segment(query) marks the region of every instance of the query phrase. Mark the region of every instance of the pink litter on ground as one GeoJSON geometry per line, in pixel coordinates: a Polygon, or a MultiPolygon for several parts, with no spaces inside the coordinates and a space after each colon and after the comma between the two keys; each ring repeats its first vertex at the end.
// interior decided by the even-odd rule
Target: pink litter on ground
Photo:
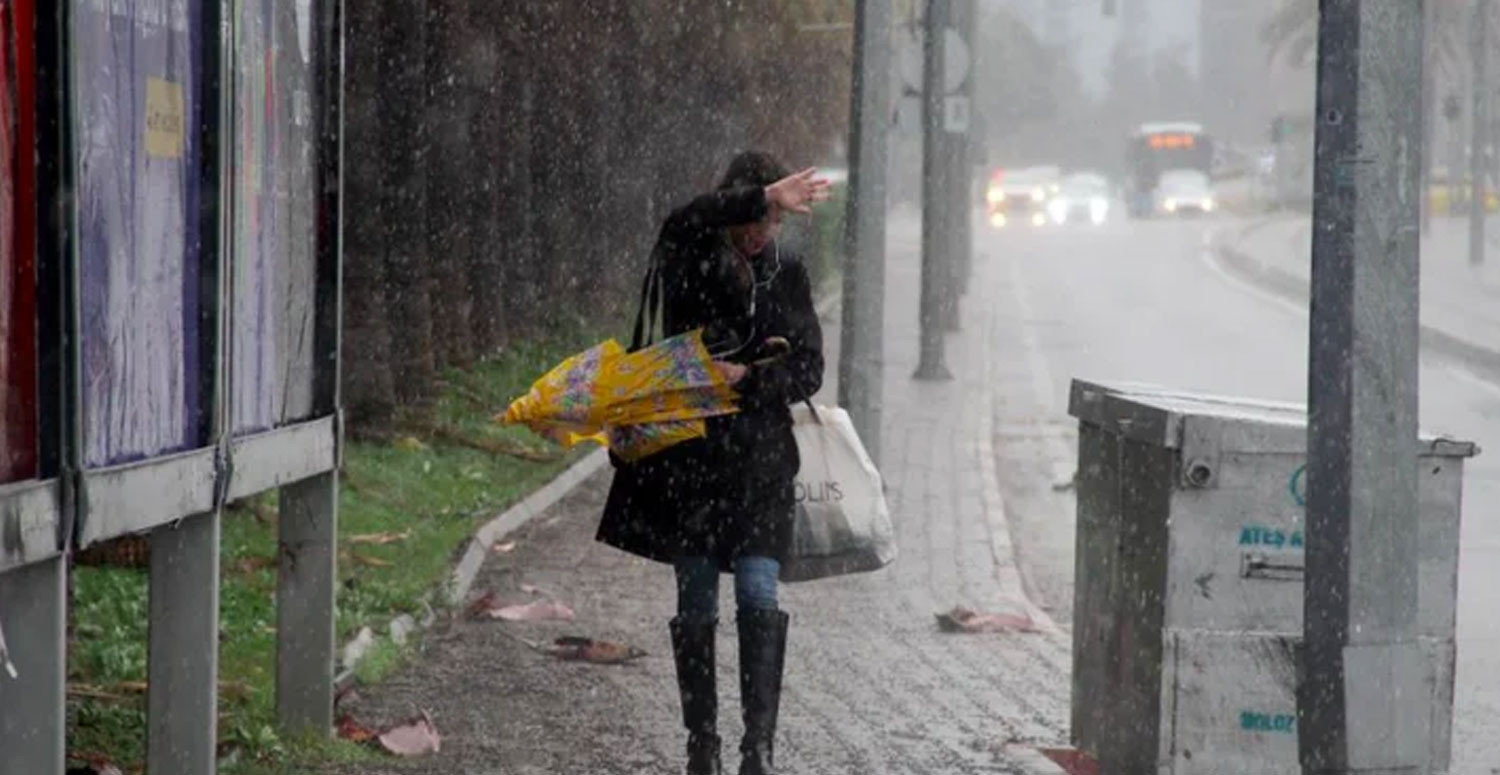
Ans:
{"type": "Polygon", "coordinates": [[[423,711],[421,715],[404,724],[393,727],[378,736],[378,740],[382,747],[391,753],[402,756],[415,756],[438,751],[440,747],[440,737],[427,712],[423,711]]]}
{"type": "Polygon", "coordinates": [[[489,615],[495,618],[508,621],[572,621],[575,616],[574,611],[566,605],[549,601],[538,601],[522,605],[514,605],[488,610],[489,615]]]}
{"type": "Polygon", "coordinates": [[[962,633],[1028,632],[1037,632],[1038,628],[1029,614],[1003,613],[982,613],[961,607],[956,607],[948,612],[936,614],[939,629],[945,632],[962,633]]]}

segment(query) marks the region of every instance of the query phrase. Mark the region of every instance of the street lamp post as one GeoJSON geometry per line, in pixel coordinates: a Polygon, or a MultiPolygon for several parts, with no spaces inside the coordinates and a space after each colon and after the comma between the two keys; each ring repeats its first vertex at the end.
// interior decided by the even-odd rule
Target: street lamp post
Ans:
{"type": "Polygon", "coordinates": [[[848,410],[856,429],[875,463],[879,463],[882,391],[886,237],[886,180],[888,145],[886,112],[890,94],[891,48],[890,32],[892,13],[890,0],[858,0],[856,7],[850,125],[849,166],[843,257],[843,293],[839,371],[839,403],[848,410]]]}
{"type": "Polygon", "coordinates": [[[1420,104],[1423,3],[1322,0],[1319,15],[1314,216],[1311,282],[1306,557],[1303,642],[1298,692],[1300,756],[1305,773],[1418,773],[1426,759],[1427,709],[1409,712],[1402,705],[1420,706],[1430,695],[1423,681],[1425,663],[1416,639],[1418,539],[1417,478],[1419,225],[1421,114],[1408,107],[1420,104]]]}
{"type": "Polygon", "coordinates": [[[951,380],[952,376],[945,363],[944,331],[947,321],[946,312],[951,294],[953,275],[949,210],[947,191],[952,182],[948,164],[950,140],[944,130],[944,64],[950,0],[927,0],[923,44],[923,90],[922,262],[919,318],[920,338],[919,364],[914,377],[920,380],[951,380]]]}
{"type": "Polygon", "coordinates": [[[1489,0],[1473,0],[1473,18],[1471,22],[1471,63],[1472,67],[1471,86],[1471,133],[1469,161],[1470,180],[1469,260],[1471,265],[1479,266],[1485,262],[1485,220],[1487,168],[1488,125],[1489,121],[1486,77],[1488,53],[1486,44],[1489,0]]]}

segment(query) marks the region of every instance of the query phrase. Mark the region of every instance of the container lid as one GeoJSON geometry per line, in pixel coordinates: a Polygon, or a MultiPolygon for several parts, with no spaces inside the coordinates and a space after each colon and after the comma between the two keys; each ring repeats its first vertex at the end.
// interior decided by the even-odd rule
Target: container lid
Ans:
{"type": "MultiPolygon", "coordinates": [[[[1069,413],[1080,421],[1132,439],[1167,448],[1181,449],[1189,438],[1199,444],[1211,441],[1219,452],[1304,453],[1306,449],[1306,406],[1302,404],[1193,393],[1140,383],[1116,383],[1109,385],[1076,379],[1072,382],[1069,413]]],[[[1472,457],[1480,451],[1475,443],[1422,434],[1418,454],[1448,457],[1472,457]]]]}

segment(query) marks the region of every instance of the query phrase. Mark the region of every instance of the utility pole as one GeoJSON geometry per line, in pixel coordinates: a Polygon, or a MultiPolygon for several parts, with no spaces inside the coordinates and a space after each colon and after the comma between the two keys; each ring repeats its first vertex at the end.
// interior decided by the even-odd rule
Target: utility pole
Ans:
{"type": "Polygon", "coordinates": [[[1423,681],[1426,666],[1416,638],[1418,542],[1417,482],[1419,210],[1422,115],[1408,106],[1420,105],[1423,3],[1320,0],[1318,42],[1314,220],[1312,252],[1304,628],[1298,691],[1299,747],[1304,774],[1380,773],[1390,775],[1425,772],[1430,692],[1423,681]]]}
{"type": "MultiPolygon", "coordinates": [[[[1423,35],[1423,86],[1422,109],[1424,118],[1422,141],[1422,171],[1420,209],[1421,234],[1426,235],[1430,232],[1432,215],[1431,196],[1433,162],[1435,158],[1434,143],[1436,133],[1438,105],[1436,83],[1435,49],[1431,35],[1423,35]]],[[[1424,2],[1424,29],[1430,30],[1434,28],[1433,22],[1436,4],[1429,2],[1424,2]]]]}
{"type": "Polygon", "coordinates": [[[927,0],[923,41],[923,154],[922,261],[919,323],[920,327],[920,360],[914,378],[921,380],[951,380],[952,376],[945,363],[944,332],[948,305],[953,303],[953,265],[951,243],[952,220],[947,192],[952,183],[949,163],[952,143],[944,127],[945,88],[944,68],[950,0],[927,0]]]}
{"type": "Polygon", "coordinates": [[[952,241],[953,281],[945,313],[945,326],[950,332],[959,330],[959,298],[967,292],[973,264],[974,159],[975,155],[972,109],[975,73],[971,64],[976,23],[975,0],[950,0],[948,27],[954,34],[944,45],[957,45],[960,51],[945,50],[944,78],[947,91],[944,98],[944,129],[949,135],[952,179],[949,188],[952,241]]]}
{"type": "Polygon", "coordinates": [[[879,465],[883,371],[883,344],[886,244],[886,180],[888,149],[887,108],[890,96],[892,0],[857,0],[855,12],[853,72],[850,122],[848,194],[844,236],[842,316],[839,373],[839,403],[848,410],[855,427],[874,462],[879,465]]]}
{"type": "Polygon", "coordinates": [[[1489,138],[1489,101],[1486,94],[1488,88],[1486,77],[1488,53],[1486,44],[1489,0],[1473,0],[1471,27],[1471,98],[1470,183],[1469,263],[1474,266],[1481,266],[1485,260],[1485,218],[1487,170],[1487,158],[1485,152],[1489,138]]]}

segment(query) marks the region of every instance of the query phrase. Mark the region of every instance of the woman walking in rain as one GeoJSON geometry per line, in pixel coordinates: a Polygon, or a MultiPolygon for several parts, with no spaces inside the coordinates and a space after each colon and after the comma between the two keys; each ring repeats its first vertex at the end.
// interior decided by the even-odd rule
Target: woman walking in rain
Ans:
{"type": "Polygon", "coordinates": [[[675,566],[678,614],[669,623],[688,744],[688,775],[717,775],[721,771],[718,729],[715,646],[720,573],[733,573],[744,733],[740,775],[771,773],[789,617],[778,605],[777,577],[790,542],[794,513],[793,480],[800,466],[789,407],[812,396],[821,386],[824,365],[821,328],[813,306],[809,277],[799,258],[776,243],[783,213],[809,213],[811,204],[828,198],[828,182],[814,177],[812,169],[791,175],[769,154],[748,151],[734,157],[719,187],[673,212],[664,222],[651,258],[661,279],[663,332],[670,336],[702,328],[717,365],[738,395],[739,413],[708,419],[708,437],[680,444],[632,464],[618,462],[598,538],[618,548],[675,566]]]}

